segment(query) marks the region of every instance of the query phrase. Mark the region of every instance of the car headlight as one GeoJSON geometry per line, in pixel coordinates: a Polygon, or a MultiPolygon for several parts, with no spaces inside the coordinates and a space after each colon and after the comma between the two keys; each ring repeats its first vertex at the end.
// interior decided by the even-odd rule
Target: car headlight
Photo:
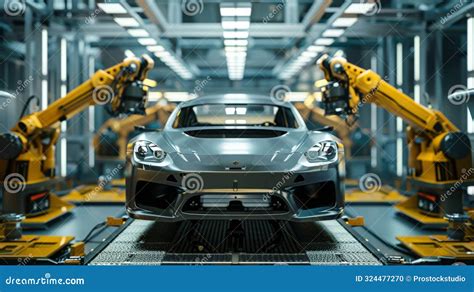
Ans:
{"type": "Polygon", "coordinates": [[[307,160],[312,163],[323,162],[329,163],[333,162],[337,160],[338,148],[336,141],[323,141],[317,143],[308,150],[305,154],[307,160]]]}
{"type": "Polygon", "coordinates": [[[163,162],[166,157],[166,152],[157,145],[151,142],[147,141],[137,141],[134,145],[134,149],[133,151],[136,157],[140,160],[146,161],[149,162],[163,162]]]}

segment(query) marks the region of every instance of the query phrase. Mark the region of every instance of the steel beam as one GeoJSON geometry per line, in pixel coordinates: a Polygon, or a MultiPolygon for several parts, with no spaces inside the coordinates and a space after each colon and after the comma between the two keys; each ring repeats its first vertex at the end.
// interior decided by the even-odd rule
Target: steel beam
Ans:
{"type": "Polygon", "coordinates": [[[137,0],[136,3],[142,8],[144,13],[150,21],[156,25],[159,29],[161,31],[167,31],[169,26],[168,22],[166,18],[154,0],[137,0]]]}
{"type": "Polygon", "coordinates": [[[303,27],[304,25],[305,30],[309,28],[320,20],[325,13],[326,8],[330,6],[332,2],[332,0],[315,0],[309,10],[306,14],[302,21],[303,27]]]}

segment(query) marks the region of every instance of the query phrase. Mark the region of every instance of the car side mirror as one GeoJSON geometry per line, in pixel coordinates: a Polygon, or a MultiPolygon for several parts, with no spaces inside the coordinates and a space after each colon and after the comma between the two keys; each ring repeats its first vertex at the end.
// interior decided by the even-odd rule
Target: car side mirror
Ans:
{"type": "Polygon", "coordinates": [[[334,127],[332,126],[327,126],[320,128],[316,129],[316,131],[325,132],[330,132],[334,130],[334,127]]]}

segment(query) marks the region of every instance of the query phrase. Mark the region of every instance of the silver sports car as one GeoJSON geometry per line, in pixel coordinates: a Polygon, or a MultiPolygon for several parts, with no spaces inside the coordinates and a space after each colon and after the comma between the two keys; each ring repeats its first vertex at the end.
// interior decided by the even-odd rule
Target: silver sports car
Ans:
{"type": "Polygon", "coordinates": [[[325,220],[338,218],[342,214],[344,203],[343,179],[345,170],[343,146],[336,137],[324,131],[309,131],[300,115],[291,103],[278,101],[266,96],[239,94],[227,94],[202,97],[182,103],[175,109],[162,131],[146,130],[130,141],[127,151],[126,179],[127,211],[132,218],[168,221],[211,219],[265,219],[303,221],[325,220]]]}

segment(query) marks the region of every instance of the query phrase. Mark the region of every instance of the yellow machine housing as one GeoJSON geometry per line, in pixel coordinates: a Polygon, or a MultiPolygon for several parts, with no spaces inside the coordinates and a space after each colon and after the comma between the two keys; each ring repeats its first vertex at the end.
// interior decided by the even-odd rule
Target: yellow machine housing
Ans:
{"type": "Polygon", "coordinates": [[[147,88],[145,80],[149,70],[153,68],[154,62],[149,56],[145,55],[140,58],[133,57],[126,59],[122,62],[105,70],[99,70],[87,81],[78,86],[63,97],[55,101],[44,110],[22,117],[10,132],[0,135],[0,178],[8,188],[3,191],[3,204],[4,212],[24,214],[28,217],[42,214],[50,209],[50,189],[55,177],[55,146],[60,134],[60,122],[69,119],[92,105],[109,105],[111,113],[136,114],[142,114],[145,108],[147,88]]]}
{"type": "Polygon", "coordinates": [[[400,117],[409,124],[407,128],[407,133],[409,152],[409,176],[413,181],[417,194],[416,198],[418,209],[426,215],[441,217],[445,214],[462,213],[463,193],[461,185],[455,184],[461,180],[465,183],[472,179],[472,174],[464,175],[472,167],[471,148],[468,136],[462,132],[439,111],[425,107],[389,84],[373,71],[360,68],[341,57],[330,57],[324,54],[318,62],[320,69],[324,72],[325,78],[328,82],[326,86],[322,88],[322,97],[326,115],[337,115],[345,117],[357,114],[361,106],[367,103],[374,103],[396,116],[400,117]]]}

